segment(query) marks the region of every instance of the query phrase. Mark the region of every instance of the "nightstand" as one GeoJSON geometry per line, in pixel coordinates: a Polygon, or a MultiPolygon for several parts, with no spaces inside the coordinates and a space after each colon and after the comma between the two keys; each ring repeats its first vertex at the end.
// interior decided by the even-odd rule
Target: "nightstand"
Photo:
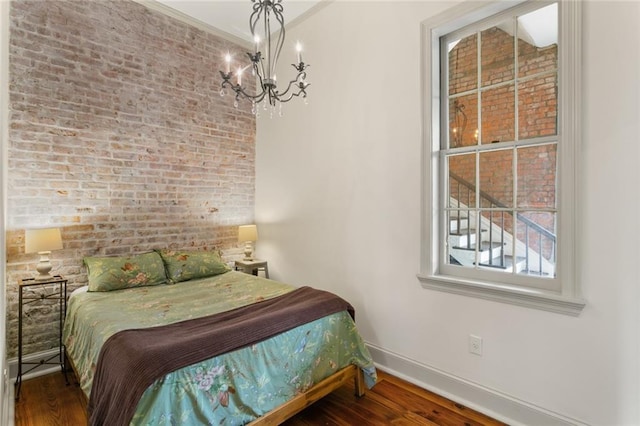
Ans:
{"type": "Polygon", "coordinates": [[[267,261],[263,260],[255,259],[250,260],[239,260],[235,261],[235,269],[241,271],[245,273],[252,274],[257,276],[259,271],[264,271],[265,275],[265,278],[269,278],[269,275],[267,261]]]}
{"type": "Polygon", "coordinates": [[[60,365],[66,380],[68,384],[64,359],[64,347],[62,343],[62,339],[63,325],[66,313],[67,301],[67,282],[69,281],[61,276],[54,276],[49,279],[39,280],[34,278],[24,279],[19,282],[18,325],[18,370],[15,384],[16,388],[15,399],[19,399],[21,384],[23,375],[28,373],[41,365],[49,364],[54,365],[60,365]],[[23,314],[24,308],[46,300],[53,300],[58,301],[59,309],[59,340],[58,344],[59,348],[58,354],[42,360],[38,362],[23,362],[23,314]],[[29,370],[23,371],[23,366],[30,366],[29,370]]]}

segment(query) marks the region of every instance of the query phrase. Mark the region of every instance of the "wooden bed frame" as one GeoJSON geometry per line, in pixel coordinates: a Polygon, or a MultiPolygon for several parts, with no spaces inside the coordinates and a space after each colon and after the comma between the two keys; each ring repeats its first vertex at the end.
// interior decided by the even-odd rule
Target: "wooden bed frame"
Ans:
{"type": "MultiPolygon", "coordinates": [[[[365,393],[365,389],[363,372],[357,366],[352,364],[336,372],[313,386],[303,393],[298,395],[292,399],[248,424],[256,426],[279,425],[299,412],[330,393],[346,384],[349,380],[354,380],[355,396],[362,397],[365,393]]],[[[71,370],[74,374],[77,382],[78,375],[74,363],[65,351],[65,367],[67,371],[71,370]]],[[[84,398],[85,412],[88,404],[86,396],[82,391],[84,398]]]]}
{"type": "Polygon", "coordinates": [[[365,392],[363,373],[356,365],[349,365],[323,380],[304,392],[252,422],[248,424],[254,426],[279,425],[302,410],[353,379],[355,383],[355,395],[361,398],[365,392]]]}

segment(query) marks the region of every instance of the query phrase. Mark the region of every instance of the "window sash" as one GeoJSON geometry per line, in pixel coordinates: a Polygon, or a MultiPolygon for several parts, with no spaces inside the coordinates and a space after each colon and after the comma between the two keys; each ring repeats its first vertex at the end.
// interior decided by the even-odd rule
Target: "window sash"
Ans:
{"type": "MultiPolygon", "coordinates": [[[[558,72],[558,136],[532,140],[502,142],[491,148],[506,148],[514,145],[521,146],[562,141],[557,147],[558,165],[558,242],[556,279],[534,279],[506,274],[490,274],[483,270],[460,271],[461,268],[441,262],[445,253],[443,242],[446,238],[445,213],[439,207],[446,205],[444,197],[448,195],[441,185],[445,168],[442,163],[447,154],[485,149],[482,145],[440,150],[440,131],[450,127],[440,109],[440,60],[447,60],[446,53],[440,50],[440,38],[449,34],[453,37],[461,38],[478,30],[464,28],[475,21],[488,28],[515,10],[506,10],[515,4],[497,1],[488,3],[465,2],[426,21],[422,25],[423,47],[423,64],[422,73],[425,77],[423,88],[424,133],[423,192],[422,205],[423,229],[421,241],[421,270],[417,275],[424,288],[482,298],[570,315],[578,315],[586,303],[580,295],[576,238],[580,220],[577,209],[577,167],[576,158],[579,151],[581,104],[580,100],[581,78],[580,58],[581,50],[581,2],[558,2],[559,25],[558,72]]],[[[517,4],[519,16],[551,2],[530,1],[517,4]]]]}
{"type": "MultiPolygon", "coordinates": [[[[442,218],[440,268],[451,274],[473,279],[480,270],[485,272],[489,280],[554,291],[559,285],[554,277],[518,274],[517,268],[519,212],[534,210],[518,208],[516,203],[518,198],[517,170],[517,151],[515,147],[519,145],[520,124],[518,120],[518,95],[521,82],[547,75],[556,77],[557,68],[545,70],[520,78],[517,47],[518,33],[518,18],[529,12],[549,5],[536,4],[532,7],[511,9],[479,24],[473,24],[462,30],[466,37],[477,36],[476,87],[462,92],[450,93],[450,53],[449,46],[452,42],[461,40],[456,32],[440,37],[440,90],[442,94],[440,107],[443,130],[440,135],[441,170],[442,170],[440,191],[444,194],[440,208],[442,218]],[[506,260],[505,251],[511,252],[513,266],[511,271],[503,270],[492,270],[487,266],[493,262],[493,250],[489,255],[490,259],[484,262],[480,257],[482,251],[479,247],[482,237],[478,230],[487,226],[491,229],[495,226],[493,220],[482,224],[483,213],[492,210],[476,206],[469,206],[465,209],[447,209],[452,196],[449,192],[451,183],[447,160],[459,153],[464,152],[474,153],[476,163],[474,180],[476,204],[481,199],[480,176],[482,171],[478,159],[483,153],[498,152],[512,149],[512,163],[510,167],[512,191],[512,207],[502,207],[494,210],[500,213],[502,229],[500,243],[506,245],[501,248],[499,258],[501,263],[506,260]],[[476,145],[451,147],[450,132],[450,106],[452,100],[468,95],[477,96],[476,111],[480,132],[484,130],[482,124],[483,98],[481,93],[513,84],[514,90],[513,107],[516,114],[513,124],[514,140],[503,143],[483,143],[479,140],[476,145]],[[483,31],[493,28],[496,23],[501,24],[510,20],[513,24],[514,33],[510,37],[513,42],[513,72],[512,77],[494,84],[482,85],[482,59],[485,53],[481,48],[483,31]],[[455,249],[449,245],[450,223],[450,210],[460,212],[467,211],[467,221],[471,221],[471,217],[475,217],[475,224],[466,226],[477,230],[472,234],[475,238],[474,248],[463,250],[465,257],[473,257],[473,265],[454,265],[450,259],[455,249]],[[511,230],[507,230],[509,245],[504,240],[505,214],[511,217],[511,230]]],[[[526,140],[527,145],[537,146],[551,142],[557,143],[559,139],[557,134],[549,137],[526,140]]],[[[524,252],[530,252],[528,244],[524,252]]],[[[557,209],[545,211],[556,213],[557,209]]]]}

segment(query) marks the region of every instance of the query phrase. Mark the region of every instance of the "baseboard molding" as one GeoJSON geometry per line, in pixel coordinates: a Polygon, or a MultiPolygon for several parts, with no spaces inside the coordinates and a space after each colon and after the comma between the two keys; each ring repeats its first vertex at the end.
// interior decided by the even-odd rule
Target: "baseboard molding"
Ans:
{"type": "Polygon", "coordinates": [[[586,426],[586,424],[579,421],[545,409],[461,378],[386,350],[371,344],[367,344],[377,367],[409,382],[436,393],[470,408],[513,426],[523,425],[569,426],[586,426]]]}
{"type": "MultiPolygon", "coordinates": [[[[35,366],[33,370],[26,374],[23,374],[22,381],[26,380],[58,371],[60,371],[60,366],[51,364],[43,364],[35,366]]],[[[49,350],[27,355],[23,357],[23,363],[28,362],[39,363],[49,358],[58,356],[59,352],[59,348],[49,350]]],[[[12,383],[15,383],[15,379],[17,378],[18,365],[18,361],[17,357],[12,359],[8,360],[9,376],[12,383]]],[[[59,358],[53,358],[50,362],[59,362],[59,358]]],[[[30,364],[27,369],[32,367],[30,364]]],[[[25,369],[24,364],[22,369],[25,369]]]]}
{"type": "Polygon", "coordinates": [[[5,410],[3,411],[4,415],[4,419],[1,420],[8,426],[14,426],[15,420],[15,400],[14,385],[10,385],[5,394],[6,400],[2,402],[5,410]]]}
{"type": "MultiPolygon", "coordinates": [[[[13,401],[14,397],[14,388],[9,377],[8,368],[5,368],[6,362],[2,366],[3,373],[2,378],[2,399],[0,402],[1,406],[0,413],[0,424],[3,425],[12,426],[14,422],[13,418],[14,414],[14,405],[13,401]]],[[[4,358],[2,358],[3,362],[4,358]]]]}
{"type": "MultiPolygon", "coordinates": [[[[466,380],[368,343],[367,345],[378,368],[426,389],[513,426],[535,425],[556,426],[586,426],[586,423],[573,419],[466,380]]],[[[41,365],[23,376],[24,380],[60,371],[60,367],[55,365],[41,365]]],[[[37,362],[56,355],[57,349],[51,350],[28,355],[23,358],[26,362],[37,362]]],[[[14,390],[12,384],[6,393],[8,400],[10,426],[13,422],[14,402],[14,390]]],[[[17,375],[17,357],[8,361],[10,379],[13,384],[17,375]]]]}

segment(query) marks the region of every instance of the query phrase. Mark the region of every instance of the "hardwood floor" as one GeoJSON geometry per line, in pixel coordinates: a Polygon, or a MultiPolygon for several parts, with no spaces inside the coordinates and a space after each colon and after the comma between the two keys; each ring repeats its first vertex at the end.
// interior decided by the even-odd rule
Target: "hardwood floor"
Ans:
{"type": "Polygon", "coordinates": [[[87,418],[85,412],[82,392],[70,376],[70,384],[66,386],[64,377],[62,373],[55,373],[24,381],[21,386],[20,399],[15,402],[15,426],[25,425],[34,426],[64,426],[87,425],[87,418]]]}
{"type": "MultiPolygon", "coordinates": [[[[346,385],[314,404],[285,423],[286,426],[343,425],[441,425],[445,426],[464,425],[504,425],[470,409],[427,391],[391,375],[379,371],[379,382],[361,398],[355,397],[353,385],[346,385]]],[[[71,377],[69,386],[65,385],[63,374],[58,373],[39,377],[23,382],[20,399],[15,406],[15,426],[84,426],[87,422],[81,390],[71,377]]]]}

